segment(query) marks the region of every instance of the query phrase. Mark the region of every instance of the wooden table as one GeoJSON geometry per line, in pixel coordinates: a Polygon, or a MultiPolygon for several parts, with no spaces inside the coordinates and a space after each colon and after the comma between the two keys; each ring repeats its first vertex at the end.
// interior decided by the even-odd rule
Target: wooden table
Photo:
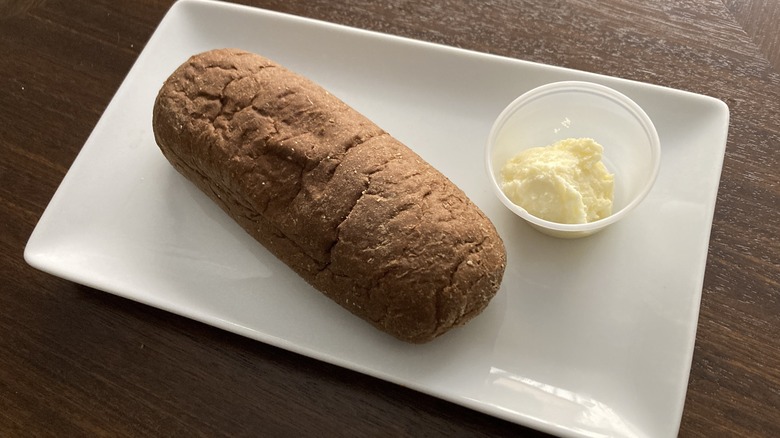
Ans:
{"type": "MultiPolygon", "coordinates": [[[[221,331],[171,314],[38,272],[24,264],[23,248],[39,217],[114,93],[172,1],[48,0],[0,0],[0,227],[0,436],[257,436],[325,435],[356,436],[511,436],[538,433],[419,393],[221,331]]],[[[710,244],[695,350],[680,434],[684,436],[780,436],[780,161],[780,76],[777,69],[778,3],[707,0],[635,2],[631,0],[487,2],[478,7],[467,1],[257,0],[244,3],[313,18],[485,52],[642,81],[713,96],[726,102],[732,111],[729,137],[710,244]]]]}

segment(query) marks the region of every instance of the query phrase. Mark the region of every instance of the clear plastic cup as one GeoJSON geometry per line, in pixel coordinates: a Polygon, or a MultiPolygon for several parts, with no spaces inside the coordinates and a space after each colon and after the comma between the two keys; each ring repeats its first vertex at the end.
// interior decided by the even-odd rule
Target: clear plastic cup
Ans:
{"type": "Polygon", "coordinates": [[[620,220],[632,211],[647,195],[656,181],[660,166],[660,142],[656,129],[647,114],[630,98],[608,87],[590,82],[566,81],[547,84],[531,90],[517,98],[505,108],[495,121],[489,135],[486,151],[487,168],[495,193],[504,205],[541,232],[555,237],[576,238],[591,235],[620,220]],[[501,170],[507,161],[524,149],[550,145],[564,138],[593,138],[604,147],[602,162],[614,176],[614,193],[612,214],[600,220],[581,224],[566,224],[548,221],[534,216],[510,200],[501,189],[501,170]]]}

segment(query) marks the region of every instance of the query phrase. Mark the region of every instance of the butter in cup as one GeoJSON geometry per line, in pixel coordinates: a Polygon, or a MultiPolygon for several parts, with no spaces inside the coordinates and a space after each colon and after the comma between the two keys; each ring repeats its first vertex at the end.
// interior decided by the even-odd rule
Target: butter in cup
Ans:
{"type": "Polygon", "coordinates": [[[576,238],[588,236],[602,230],[626,216],[647,196],[656,180],[660,166],[660,141],[653,123],[644,111],[630,98],[608,87],[590,82],[566,81],[544,85],[526,92],[507,106],[496,119],[489,134],[486,150],[486,165],[495,194],[506,207],[542,233],[561,238],[576,238]],[[593,138],[604,147],[602,159],[608,170],[614,174],[614,197],[611,215],[592,222],[573,224],[558,223],[538,218],[510,200],[502,190],[501,170],[508,161],[522,150],[552,144],[567,138],[593,138]]]}

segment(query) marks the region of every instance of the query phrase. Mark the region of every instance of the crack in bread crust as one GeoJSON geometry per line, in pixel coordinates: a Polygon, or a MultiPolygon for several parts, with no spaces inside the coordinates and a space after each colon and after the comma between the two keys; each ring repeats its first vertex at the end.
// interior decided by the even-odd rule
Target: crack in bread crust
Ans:
{"type": "Polygon", "coordinates": [[[231,49],[220,49],[196,55],[176,70],[162,87],[154,106],[153,127],[158,145],[174,167],[218,203],[245,230],[321,292],[385,332],[408,342],[426,342],[475,317],[498,291],[506,260],[504,247],[492,224],[454,184],[393,137],[314,83],[261,56],[231,49]]]}

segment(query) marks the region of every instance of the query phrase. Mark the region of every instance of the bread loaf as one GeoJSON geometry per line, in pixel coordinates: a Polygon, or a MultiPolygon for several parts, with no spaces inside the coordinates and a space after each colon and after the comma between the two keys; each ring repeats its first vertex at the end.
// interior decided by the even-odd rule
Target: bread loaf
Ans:
{"type": "Polygon", "coordinates": [[[400,340],[417,343],[426,342],[478,315],[498,290],[505,267],[505,249],[491,222],[455,185],[403,144],[315,83],[259,55],[232,49],[219,49],[195,55],[178,68],[161,87],[153,109],[153,129],[158,146],[173,166],[217,203],[251,235],[317,289],[353,313],[400,340]]]}

